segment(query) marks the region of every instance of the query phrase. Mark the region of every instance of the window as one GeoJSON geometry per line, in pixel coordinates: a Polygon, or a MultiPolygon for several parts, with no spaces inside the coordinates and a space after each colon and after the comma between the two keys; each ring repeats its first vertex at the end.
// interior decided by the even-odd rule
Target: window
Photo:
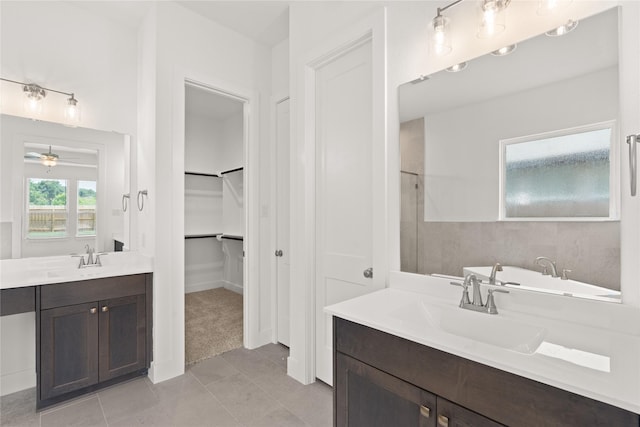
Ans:
{"type": "Polygon", "coordinates": [[[32,238],[39,238],[62,237],[67,235],[67,222],[68,218],[67,197],[67,181],[56,179],[46,179],[28,178],[28,224],[27,237],[32,238]]]}
{"type": "Polygon", "coordinates": [[[96,187],[96,181],[78,181],[77,214],[77,236],[96,236],[96,202],[97,198],[96,187]]]}
{"type": "Polygon", "coordinates": [[[502,207],[501,211],[503,219],[513,219],[568,218],[573,220],[577,218],[590,219],[611,219],[615,217],[615,193],[612,189],[615,164],[612,154],[613,123],[596,125],[547,134],[501,141],[502,157],[502,207]]]}

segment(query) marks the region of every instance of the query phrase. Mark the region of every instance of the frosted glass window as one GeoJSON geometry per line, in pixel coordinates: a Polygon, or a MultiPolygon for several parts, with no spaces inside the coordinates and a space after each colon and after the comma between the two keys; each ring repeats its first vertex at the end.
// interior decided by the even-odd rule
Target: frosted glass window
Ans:
{"type": "Polygon", "coordinates": [[[504,218],[610,218],[610,159],[612,128],[607,128],[514,143],[504,144],[504,218]]]}

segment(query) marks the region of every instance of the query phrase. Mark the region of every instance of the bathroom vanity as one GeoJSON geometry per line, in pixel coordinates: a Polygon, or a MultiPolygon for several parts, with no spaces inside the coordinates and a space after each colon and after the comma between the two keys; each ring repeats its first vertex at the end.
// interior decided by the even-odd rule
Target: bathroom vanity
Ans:
{"type": "Polygon", "coordinates": [[[146,375],[152,359],[152,277],[150,263],[136,264],[134,255],[122,253],[119,260],[112,259],[108,266],[82,269],[64,267],[52,268],[64,257],[50,257],[37,261],[47,266],[43,271],[35,265],[20,272],[19,267],[12,266],[10,262],[21,263],[25,260],[3,260],[2,303],[2,316],[31,312],[35,312],[35,335],[37,390],[36,404],[38,409],[138,376],[146,375]]]}
{"type": "MultiPolygon", "coordinates": [[[[522,311],[521,302],[530,303],[532,312],[543,296],[524,291],[499,296],[498,315],[471,312],[458,308],[459,290],[439,279],[415,276],[413,289],[399,285],[328,307],[327,312],[333,314],[334,374],[334,422],[336,426],[382,426],[386,425],[421,426],[541,426],[640,426],[640,397],[639,340],[637,331],[612,331],[586,324],[569,324],[553,318],[557,305],[552,302],[544,316],[530,316],[522,311]]],[[[623,314],[629,322],[637,313],[632,310],[623,314]]]]}

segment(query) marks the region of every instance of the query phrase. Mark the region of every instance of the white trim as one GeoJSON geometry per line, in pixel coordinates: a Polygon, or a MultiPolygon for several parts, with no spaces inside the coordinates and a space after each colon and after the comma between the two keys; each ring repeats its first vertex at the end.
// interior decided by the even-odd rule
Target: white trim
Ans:
{"type": "MultiPolygon", "coordinates": [[[[257,197],[259,119],[258,111],[259,99],[258,93],[252,90],[197,71],[176,67],[173,74],[172,106],[173,126],[172,187],[174,213],[171,228],[171,240],[174,245],[172,258],[174,263],[171,280],[174,285],[179,287],[183,297],[174,300],[177,323],[172,330],[162,332],[171,335],[171,343],[176,349],[171,362],[172,369],[163,364],[162,368],[182,373],[184,369],[184,294],[185,290],[184,195],[185,111],[185,85],[189,85],[212,91],[243,102],[244,176],[244,232],[243,249],[247,255],[243,264],[243,286],[244,290],[243,307],[243,344],[247,349],[259,346],[258,332],[259,328],[259,276],[255,270],[258,265],[258,248],[254,241],[258,242],[259,216],[255,208],[259,203],[257,197]]],[[[164,371],[163,378],[169,378],[164,371]]]]}
{"type": "MultiPolygon", "coordinates": [[[[291,328],[291,350],[288,362],[288,374],[304,384],[315,382],[315,249],[316,245],[315,190],[316,163],[315,142],[315,71],[318,66],[352,49],[368,39],[372,39],[373,71],[374,88],[379,89],[373,94],[374,112],[380,112],[382,117],[373,116],[374,129],[373,137],[387,149],[386,58],[386,8],[382,8],[352,25],[301,57],[294,65],[298,91],[292,100],[292,127],[293,131],[291,157],[291,214],[292,224],[291,253],[292,257],[291,283],[299,286],[292,286],[291,306],[303,310],[291,313],[292,325],[302,324],[302,328],[291,328]]],[[[382,267],[377,277],[386,283],[388,274],[388,262],[382,250],[382,255],[378,261],[382,267]]],[[[380,174],[381,187],[386,190],[377,196],[384,199],[388,194],[388,169],[380,174]]],[[[380,232],[387,241],[386,218],[380,232]]]]}
{"type": "Polygon", "coordinates": [[[619,192],[620,170],[620,162],[618,144],[618,130],[617,121],[615,119],[567,128],[499,140],[499,184],[498,188],[499,194],[499,216],[498,221],[538,221],[542,222],[547,221],[581,222],[588,221],[616,221],[620,219],[620,196],[619,192]],[[506,210],[505,195],[506,189],[505,165],[506,147],[509,145],[582,133],[605,129],[611,129],[609,145],[610,152],[609,157],[610,170],[609,175],[609,216],[605,217],[506,217],[506,210]]]}

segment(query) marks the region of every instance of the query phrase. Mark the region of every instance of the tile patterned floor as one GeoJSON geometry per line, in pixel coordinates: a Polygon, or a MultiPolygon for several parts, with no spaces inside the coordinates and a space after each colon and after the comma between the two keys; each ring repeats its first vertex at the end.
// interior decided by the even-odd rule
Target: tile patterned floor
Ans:
{"type": "Polygon", "coordinates": [[[35,391],[30,389],[0,398],[0,426],[33,426],[37,427],[60,426],[204,426],[286,427],[291,426],[325,427],[332,425],[332,388],[320,382],[304,386],[286,375],[286,360],[288,349],[280,345],[270,344],[254,350],[237,349],[188,367],[184,375],[155,385],[146,378],[141,378],[84,396],[38,413],[35,412],[35,391]]]}

